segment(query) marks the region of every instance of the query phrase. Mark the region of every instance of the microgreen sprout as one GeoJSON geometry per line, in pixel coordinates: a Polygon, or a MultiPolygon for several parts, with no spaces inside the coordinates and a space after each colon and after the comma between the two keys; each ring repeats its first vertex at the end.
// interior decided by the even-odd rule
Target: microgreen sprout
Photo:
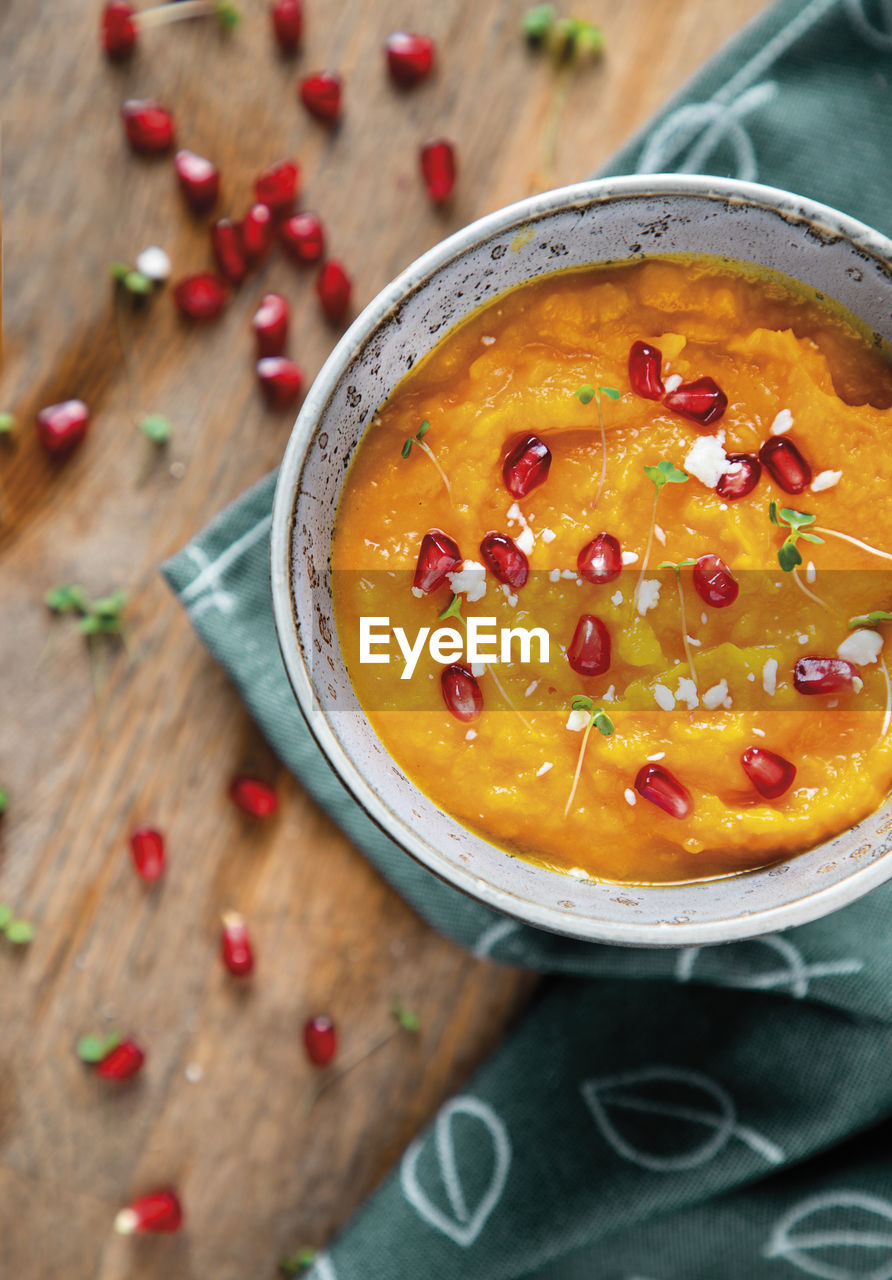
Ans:
{"type": "Polygon", "coordinates": [[[100,700],[100,677],[97,652],[94,647],[94,638],[101,636],[119,636],[129,653],[128,639],[123,620],[123,614],[128,600],[127,593],[119,589],[102,598],[90,600],[83,586],[75,584],[54,587],[45,594],[44,600],[50,610],[58,614],[75,614],[79,616],[78,629],[89,641],[94,693],[98,704],[100,700]]]}
{"type": "Polygon", "coordinates": [[[179,20],[210,15],[215,16],[222,32],[227,33],[236,27],[241,19],[241,12],[232,0],[182,0],[176,4],[164,3],[139,12],[139,30],[179,20]]]}
{"type": "Polygon", "coordinates": [[[26,946],[34,939],[34,928],[29,922],[16,917],[12,908],[7,903],[0,903],[0,932],[13,946],[26,946]]]}
{"type": "Polygon", "coordinates": [[[655,490],[651,522],[644,556],[635,590],[635,599],[637,600],[648,564],[653,540],[657,509],[660,495],[666,484],[677,484],[686,482],[689,478],[687,473],[679,469],[668,459],[662,459],[657,465],[644,465],[643,469],[648,479],[653,483],[655,490]]]}
{"type": "Polygon", "coordinates": [[[9,801],[8,793],[5,788],[0,787],[0,818],[4,815],[8,807],[9,801]]]}
{"type": "Polygon", "coordinates": [[[607,446],[602,407],[602,396],[605,395],[613,401],[619,400],[620,392],[614,388],[600,385],[596,387],[589,384],[583,384],[574,393],[583,405],[589,404],[592,400],[596,401],[601,443],[601,473],[596,497],[592,505],[597,506],[601,497],[606,478],[607,458],[607,446]]]}
{"type": "Polygon", "coordinates": [[[407,438],[402,446],[401,455],[404,459],[408,458],[414,445],[418,446],[432,462],[436,469],[451,501],[452,497],[450,483],[435,454],[424,438],[430,428],[429,420],[424,420],[420,425],[414,437],[407,438]]]}
{"type": "Polygon", "coordinates": [[[451,618],[456,618],[465,623],[461,610],[463,601],[461,594],[453,594],[449,604],[438,616],[438,620],[443,620],[451,618]]]}
{"type": "Polygon", "coordinates": [[[400,1029],[413,1033],[417,1033],[420,1028],[420,1019],[418,1014],[408,1008],[400,1001],[395,1001],[391,1007],[391,1014],[400,1029]]]}
{"type": "Polygon", "coordinates": [[[126,292],[134,296],[141,297],[151,294],[155,288],[154,281],[126,263],[117,261],[110,264],[109,272],[116,285],[126,292]]]}
{"type": "Polygon", "coordinates": [[[823,539],[815,534],[802,531],[814,523],[817,518],[812,514],[798,511],[791,508],[778,509],[777,501],[772,500],[769,506],[769,518],[772,524],[780,528],[787,527],[790,531],[777,553],[778,563],[784,572],[789,572],[802,563],[802,557],[797,545],[798,540],[802,540],[816,544],[823,544],[823,539]]]}
{"type": "Polygon", "coordinates": [[[552,181],[562,113],[575,75],[584,64],[595,62],[604,50],[604,35],[597,25],[579,18],[559,16],[551,4],[538,4],[526,12],[522,20],[522,34],[532,48],[547,50],[558,73],[554,86],[543,139],[543,186],[553,185],[552,181]]]}
{"type": "Polygon", "coordinates": [[[0,412],[0,435],[7,436],[14,432],[17,424],[15,415],[10,412],[0,412]]]}
{"type": "Polygon", "coordinates": [[[281,1273],[285,1276],[291,1278],[299,1276],[311,1267],[317,1255],[317,1250],[308,1246],[302,1246],[293,1253],[279,1260],[278,1267],[281,1273]]]}
{"type": "Polygon", "coordinates": [[[149,414],[140,419],[137,425],[140,432],[154,444],[160,446],[165,444],[171,439],[172,425],[165,416],[158,414],[149,414]]]}
{"type": "Polygon", "coordinates": [[[570,793],[564,811],[564,818],[568,815],[575,796],[590,732],[596,726],[603,736],[608,737],[614,733],[614,725],[607,713],[600,707],[596,707],[592,699],[586,695],[576,695],[571,702],[571,712],[584,711],[589,718],[583,733],[570,793]]]}
{"type": "Polygon", "coordinates": [[[697,684],[697,680],[693,657],[687,632],[685,603],[681,575],[682,568],[693,566],[697,561],[693,559],[687,559],[677,562],[663,561],[657,568],[671,568],[675,573],[680,607],[682,635],[684,650],[695,688],[697,684]]]}
{"type": "Polygon", "coordinates": [[[881,610],[876,610],[868,613],[850,618],[849,623],[849,628],[854,628],[877,627],[880,622],[888,621],[892,621],[892,612],[881,610]]]}
{"type": "Polygon", "coordinates": [[[79,1039],[76,1046],[76,1055],[82,1062],[92,1065],[99,1064],[116,1048],[122,1043],[122,1036],[116,1032],[85,1035],[79,1039]]]}

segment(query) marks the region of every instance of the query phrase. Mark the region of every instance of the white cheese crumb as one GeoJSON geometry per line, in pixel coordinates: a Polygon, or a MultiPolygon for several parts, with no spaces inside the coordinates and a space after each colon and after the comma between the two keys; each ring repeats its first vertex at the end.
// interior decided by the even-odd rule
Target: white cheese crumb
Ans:
{"type": "Polygon", "coordinates": [[[533,680],[526,689],[524,695],[525,697],[529,697],[535,690],[538,686],[539,682],[538,680],[533,680]]]}
{"type": "Polygon", "coordinates": [[[659,707],[664,710],[669,711],[673,710],[675,706],[675,699],[669,688],[659,683],[654,686],[653,691],[654,697],[659,707]]]}
{"type": "Polygon", "coordinates": [[[512,592],[510,587],[506,582],[499,585],[501,585],[503,593],[505,596],[508,602],[512,607],[516,606],[518,599],[517,595],[512,592]]]}
{"type": "Polygon", "coordinates": [[[705,611],[701,613],[701,623],[705,626],[708,622],[708,616],[705,611]]]}
{"type": "Polygon", "coordinates": [[[665,546],[666,544],[666,536],[664,530],[658,525],[654,523],[654,534],[660,543],[665,546]]]}
{"type": "Polygon", "coordinates": [[[749,672],[747,675],[748,682],[755,682],[756,678],[754,672],[749,672]]]}
{"type": "Polygon", "coordinates": [[[636,796],[634,792],[631,788],[626,788],[624,791],[624,798],[629,805],[634,807],[636,803],[636,796]]]}
{"type": "Polygon", "coordinates": [[[695,647],[702,647],[702,641],[696,638],[686,634],[686,639],[689,644],[695,647]]]}
{"type": "Polygon", "coordinates": [[[693,679],[682,677],[679,680],[677,689],[674,696],[680,702],[685,702],[689,710],[693,710],[698,706],[699,702],[697,687],[693,679]]]}
{"type": "Polygon", "coordinates": [[[486,672],[486,664],[481,662],[472,664],[471,665],[471,673],[476,678],[483,676],[486,672]]]}
{"type": "Polygon", "coordinates": [[[808,583],[813,583],[816,581],[817,573],[816,567],[812,561],[809,561],[806,568],[806,579],[808,583]]]}
{"type": "Polygon", "coordinates": [[[547,544],[553,541],[556,537],[554,531],[549,528],[543,528],[540,532],[540,536],[543,542],[547,544]]]}
{"type": "Polygon", "coordinates": [[[655,608],[659,600],[661,585],[658,580],[645,580],[640,583],[636,595],[636,601],[638,612],[642,617],[651,609],[655,608]]]}
{"type": "Polygon", "coordinates": [[[757,727],[754,726],[750,729],[753,734],[761,737],[765,737],[766,735],[765,731],[757,727]]]}
{"type": "Polygon", "coordinates": [[[584,730],[589,723],[590,719],[589,713],[580,708],[571,711],[566,724],[566,728],[574,732],[580,732],[584,730]]]}
{"type": "Polygon", "coordinates": [[[883,637],[876,630],[865,628],[860,628],[855,630],[843,640],[837,649],[838,656],[859,666],[877,662],[879,655],[884,643],[883,637]]]}
{"type": "Polygon", "coordinates": [[[624,566],[627,566],[637,562],[639,558],[637,553],[629,551],[622,551],[622,562],[624,566]]]}
{"type": "Polygon", "coordinates": [[[412,586],[411,591],[414,597],[419,598],[423,597],[425,593],[419,588],[412,586]]]}
{"type": "Polygon", "coordinates": [[[537,771],[536,774],[537,777],[541,777],[546,773],[553,767],[553,763],[546,761],[540,767],[537,771]]]}
{"type": "Polygon", "coordinates": [[[853,689],[856,694],[860,693],[863,687],[863,681],[857,676],[853,677],[852,685],[853,689]]]}
{"type": "Polygon", "coordinates": [[[665,752],[659,752],[647,757],[647,762],[655,762],[665,758],[665,752]]]}
{"type": "Polygon", "coordinates": [[[719,683],[705,692],[702,699],[704,707],[708,709],[715,709],[720,706],[729,707],[731,703],[727,681],[724,677],[719,683]]]}
{"type": "Polygon", "coordinates": [[[602,701],[607,702],[613,702],[615,699],[615,685],[611,684],[607,690],[602,695],[602,701]]]}
{"type": "Polygon", "coordinates": [[[482,335],[481,338],[481,343],[488,346],[493,345],[496,341],[496,337],[489,335],[482,335]]]}
{"type": "Polygon", "coordinates": [[[763,667],[762,674],[762,682],[764,691],[771,696],[775,695],[777,677],[778,663],[777,659],[771,658],[766,661],[763,667]]]}
{"type": "Polygon", "coordinates": [[[824,491],[833,487],[838,483],[842,476],[842,471],[825,470],[813,478],[810,488],[815,493],[824,491]]]}
{"type": "Polygon", "coordinates": [[[143,250],[136,259],[136,267],[137,271],[155,283],[160,283],[167,280],[171,273],[171,262],[166,252],[158,246],[150,246],[143,250]]]}
{"type": "Polygon", "coordinates": [[[664,381],[664,388],[667,393],[670,393],[675,390],[681,385],[683,380],[681,376],[676,373],[668,376],[664,381]]]}
{"type": "Polygon", "coordinates": [[[549,579],[551,582],[555,582],[559,581],[561,576],[561,571],[556,568],[549,572],[549,579]]]}
{"type": "Polygon", "coordinates": [[[465,735],[465,741],[473,741],[477,736],[477,732],[470,728],[465,735]]]}
{"type": "Polygon", "coordinates": [[[446,575],[454,594],[465,595],[468,603],[472,603],[482,599],[486,592],[486,571],[484,566],[472,560],[464,560],[461,569],[446,575]]]}
{"type": "Polygon", "coordinates": [[[724,447],[725,431],[721,430],[714,436],[701,436],[694,442],[684,460],[683,469],[710,489],[714,489],[727,468],[728,460],[724,447]]]}
{"type": "Polygon", "coordinates": [[[506,517],[509,524],[517,522],[524,524],[527,523],[518,504],[515,502],[509,509],[506,517]]]}
{"type": "Polygon", "coordinates": [[[529,555],[532,551],[535,543],[535,537],[531,528],[527,525],[522,531],[514,540],[516,545],[525,555],[529,555]]]}
{"type": "Polygon", "coordinates": [[[576,580],[577,576],[576,572],[572,570],[566,569],[561,571],[561,577],[566,580],[576,580]]]}
{"type": "Polygon", "coordinates": [[[616,606],[622,605],[624,599],[622,591],[618,589],[619,590],[615,591],[611,598],[611,602],[616,606]]]}
{"type": "Polygon", "coordinates": [[[779,435],[784,434],[789,431],[793,424],[793,418],[791,412],[787,409],[782,409],[777,414],[770,428],[771,435],[779,435]]]}
{"type": "Polygon", "coordinates": [[[800,645],[805,645],[809,644],[810,638],[807,634],[800,634],[797,638],[800,645]]]}

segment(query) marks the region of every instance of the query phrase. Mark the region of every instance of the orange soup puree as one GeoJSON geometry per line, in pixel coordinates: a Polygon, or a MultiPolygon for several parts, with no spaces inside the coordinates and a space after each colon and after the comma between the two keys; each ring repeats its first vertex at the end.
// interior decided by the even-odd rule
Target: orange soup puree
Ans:
{"type": "Polygon", "coordinates": [[[840,833],[881,805],[892,782],[889,682],[882,645],[892,623],[877,614],[892,610],[892,376],[885,356],[845,314],[792,282],[712,258],[669,258],[561,273],[520,286],[473,313],[405,376],[370,424],[352,459],[339,506],[332,547],[334,605],[340,643],[361,706],[389,753],[420,789],[460,822],[512,853],[577,876],[636,883],[701,879],[764,865],[840,833]],[[550,639],[547,662],[536,639],[526,655],[515,644],[508,661],[473,664],[455,649],[475,616],[502,628],[541,628],[550,639]],[[453,651],[424,644],[409,680],[394,627],[413,645],[423,629],[454,628],[453,651]],[[378,662],[360,661],[362,618],[376,621],[378,662]]]}

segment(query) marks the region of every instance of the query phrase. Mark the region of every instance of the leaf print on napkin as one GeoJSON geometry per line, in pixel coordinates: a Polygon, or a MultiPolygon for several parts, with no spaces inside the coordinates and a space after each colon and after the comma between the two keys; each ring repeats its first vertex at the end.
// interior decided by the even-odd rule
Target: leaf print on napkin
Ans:
{"type": "Polygon", "coordinates": [[[866,1192],[841,1189],[810,1197],[796,1205],[777,1224],[764,1250],[764,1257],[783,1259],[808,1275],[825,1280],[892,1280],[892,1202],[866,1192]]]}

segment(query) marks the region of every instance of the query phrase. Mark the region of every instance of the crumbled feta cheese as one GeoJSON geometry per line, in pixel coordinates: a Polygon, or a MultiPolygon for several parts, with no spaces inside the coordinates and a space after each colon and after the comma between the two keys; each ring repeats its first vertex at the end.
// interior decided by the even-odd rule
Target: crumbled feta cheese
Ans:
{"type": "Polygon", "coordinates": [[[505,596],[510,606],[515,607],[518,601],[518,598],[516,594],[512,593],[510,586],[506,583],[502,583],[501,585],[503,593],[505,596]]]}
{"type": "Polygon", "coordinates": [[[727,680],[723,678],[720,682],[705,692],[702,699],[704,707],[708,709],[715,709],[720,706],[731,707],[731,702],[727,680]]]}
{"type": "Polygon", "coordinates": [[[491,335],[482,335],[481,338],[481,343],[488,346],[492,345],[496,342],[496,338],[491,335]]]}
{"type": "Polygon", "coordinates": [[[525,524],[526,520],[518,504],[515,502],[509,509],[506,517],[509,524],[517,522],[525,524]]]}
{"type": "Polygon", "coordinates": [[[770,428],[771,435],[779,435],[784,434],[789,431],[793,424],[793,418],[791,412],[787,409],[782,409],[777,414],[770,428]]]}
{"type": "Polygon", "coordinates": [[[777,677],[778,663],[777,659],[771,658],[766,661],[763,667],[762,674],[762,682],[764,691],[771,696],[775,695],[777,677]]]}
{"type": "Polygon", "coordinates": [[[833,487],[838,483],[842,475],[842,471],[825,470],[814,477],[810,487],[812,492],[816,493],[824,491],[833,487]]]}
{"type": "Polygon", "coordinates": [[[559,581],[561,577],[561,573],[560,569],[556,568],[549,572],[549,579],[551,582],[555,582],[559,581]]]}
{"type": "Polygon", "coordinates": [[[813,583],[816,581],[817,573],[816,567],[813,562],[809,561],[806,568],[806,581],[809,583],[813,583]]]}
{"type": "Polygon", "coordinates": [[[683,382],[682,376],[676,373],[668,376],[664,381],[664,388],[667,393],[676,390],[683,382]]]}
{"type": "Polygon", "coordinates": [[[837,648],[838,656],[859,666],[877,662],[879,655],[884,643],[883,637],[875,630],[867,628],[858,628],[850,633],[837,648]]]}
{"type": "Polygon", "coordinates": [[[532,551],[535,543],[535,537],[531,528],[527,524],[522,531],[514,540],[516,545],[525,555],[529,555],[532,551]]]}
{"type": "Polygon", "coordinates": [[[658,580],[649,580],[645,579],[639,584],[636,595],[636,601],[638,612],[642,617],[651,609],[655,608],[659,600],[661,585],[658,580]]]}
{"type": "Polygon", "coordinates": [[[605,702],[613,702],[615,699],[615,685],[611,684],[603,694],[601,700],[605,702]]]}
{"type": "Polygon", "coordinates": [[[709,621],[707,613],[705,611],[701,613],[701,624],[706,625],[709,621]]]}
{"type": "Polygon", "coordinates": [[[471,665],[471,673],[476,678],[483,676],[486,672],[486,664],[481,662],[472,664],[471,665]]]}
{"type": "Polygon", "coordinates": [[[566,724],[566,728],[574,732],[581,732],[587,727],[590,721],[590,717],[588,712],[580,708],[571,710],[566,724]]]}
{"type": "Polygon", "coordinates": [[[724,447],[725,431],[720,429],[715,436],[701,436],[694,442],[684,460],[683,469],[710,489],[714,489],[728,466],[728,459],[724,447]]]}
{"type": "Polygon", "coordinates": [[[800,645],[805,645],[809,644],[810,638],[807,634],[800,634],[797,638],[800,645]]]}
{"type": "Polygon", "coordinates": [[[631,788],[626,788],[624,791],[624,798],[629,805],[634,807],[637,798],[634,792],[631,788]]]}
{"type": "Polygon", "coordinates": [[[622,551],[622,562],[624,566],[627,566],[637,562],[638,558],[638,553],[627,551],[622,551]]]}
{"type": "Polygon", "coordinates": [[[524,697],[529,697],[535,690],[538,686],[539,680],[534,680],[529,684],[524,693],[524,697]]]}
{"type": "Polygon", "coordinates": [[[547,544],[553,541],[556,537],[554,531],[549,528],[543,528],[540,532],[540,536],[543,542],[547,544]]]}
{"type": "Polygon", "coordinates": [[[665,758],[665,752],[658,752],[654,754],[647,757],[648,762],[655,762],[665,758]]]}
{"type": "Polygon", "coordinates": [[[664,530],[658,524],[654,524],[654,534],[660,543],[665,546],[666,544],[666,536],[664,530]]]}
{"type": "Polygon", "coordinates": [[[166,281],[171,273],[171,262],[166,252],[158,246],[151,246],[141,251],[136,260],[136,270],[150,280],[156,283],[166,281]]]}
{"type": "Polygon", "coordinates": [[[695,647],[702,647],[702,641],[696,638],[686,634],[685,638],[689,644],[695,647]]]}
{"type": "Polygon", "coordinates": [[[423,597],[425,593],[419,588],[412,586],[411,591],[414,597],[419,598],[423,597]]]}
{"type": "Polygon", "coordinates": [[[610,599],[614,606],[618,606],[622,604],[624,599],[622,591],[618,589],[614,593],[610,599]]]}
{"type": "Polygon", "coordinates": [[[654,697],[659,707],[664,710],[669,711],[675,709],[675,698],[669,689],[665,685],[659,684],[654,685],[653,691],[654,697]]]}
{"type": "Polygon", "coordinates": [[[680,702],[685,702],[689,710],[693,710],[698,706],[699,702],[697,687],[693,679],[682,677],[679,680],[677,689],[675,695],[676,700],[680,702]]]}
{"type": "Polygon", "coordinates": [[[766,735],[765,731],[752,725],[751,730],[753,734],[761,737],[765,737],[766,735]]]}
{"type": "Polygon", "coordinates": [[[465,595],[467,602],[472,603],[482,599],[486,592],[486,571],[484,566],[472,560],[464,560],[461,569],[446,575],[454,594],[465,595]]]}
{"type": "Polygon", "coordinates": [[[473,741],[477,737],[477,733],[474,729],[469,729],[465,735],[465,741],[473,741]]]}
{"type": "Polygon", "coordinates": [[[856,676],[853,679],[852,684],[853,690],[856,694],[860,693],[863,687],[863,682],[860,677],[856,676]]]}
{"type": "Polygon", "coordinates": [[[553,763],[546,761],[540,767],[537,771],[536,774],[537,777],[541,777],[546,773],[553,767],[553,763]]]}
{"type": "Polygon", "coordinates": [[[748,682],[755,682],[756,678],[754,672],[749,672],[747,675],[748,682]]]}
{"type": "Polygon", "coordinates": [[[567,569],[561,571],[561,577],[566,580],[576,580],[577,575],[575,571],[567,569]]]}

